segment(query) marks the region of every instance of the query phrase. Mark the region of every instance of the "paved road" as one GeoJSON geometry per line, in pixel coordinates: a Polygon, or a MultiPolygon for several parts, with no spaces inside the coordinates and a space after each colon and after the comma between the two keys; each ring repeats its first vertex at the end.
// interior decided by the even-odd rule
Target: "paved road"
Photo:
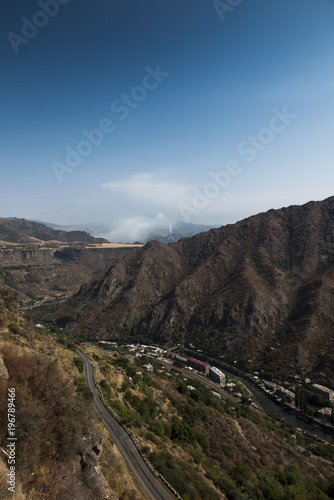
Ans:
{"type": "Polygon", "coordinates": [[[89,388],[92,392],[96,409],[106,426],[113,436],[123,455],[144,489],[149,500],[173,500],[174,498],[161,484],[158,480],[152,473],[142,458],[132,440],[119,423],[117,422],[104,405],[100,398],[97,390],[94,384],[92,368],[90,360],[83,352],[78,350],[78,354],[84,362],[85,374],[89,388]]]}

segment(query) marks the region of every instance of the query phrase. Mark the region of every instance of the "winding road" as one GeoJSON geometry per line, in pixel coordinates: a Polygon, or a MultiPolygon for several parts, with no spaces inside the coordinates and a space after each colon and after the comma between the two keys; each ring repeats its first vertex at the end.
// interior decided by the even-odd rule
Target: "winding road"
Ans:
{"type": "Polygon", "coordinates": [[[119,447],[124,457],[146,493],[148,499],[153,500],[173,500],[174,498],[162,485],[159,481],[153,474],[143,459],[131,438],[123,428],[112,415],[108,410],[102,401],[95,386],[94,381],[92,367],[90,360],[83,352],[78,349],[78,354],[84,363],[85,376],[89,387],[93,395],[94,403],[97,411],[99,415],[119,447]]]}

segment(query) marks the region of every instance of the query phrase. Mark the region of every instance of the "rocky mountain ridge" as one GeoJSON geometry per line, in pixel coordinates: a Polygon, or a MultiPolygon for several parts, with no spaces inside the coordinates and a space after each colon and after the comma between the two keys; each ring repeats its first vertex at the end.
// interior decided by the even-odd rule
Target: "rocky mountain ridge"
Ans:
{"type": "Polygon", "coordinates": [[[146,339],[157,342],[170,342],[192,343],[197,347],[248,366],[262,366],[274,376],[295,373],[303,376],[312,370],[316,372],[320,381],[328,381],[334,365],[334,196],[324,201],[274,210],[251,217],[235,224],[212,230],[167,245],[154,241],[128,255],[109,270],[102,279],[81,287],[80,291],[60,310],[60,324],[70,323],[75,331],[93,331],[96,338],[115,338],[121,336],[146,339]]]}

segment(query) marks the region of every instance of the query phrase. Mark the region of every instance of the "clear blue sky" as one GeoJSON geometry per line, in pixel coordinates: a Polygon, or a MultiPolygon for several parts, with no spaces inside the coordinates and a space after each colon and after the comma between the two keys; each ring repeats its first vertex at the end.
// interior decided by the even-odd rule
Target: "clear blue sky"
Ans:
{"type": "Polygon", "coordinates": [[[24,217],[67,224],[98,220],[114,226],[149,222],[153,218],[221,225],[269,209],[333,196],[334,86],[334,0],[244,0],[234,7],[225,7],[230,1],[192,0],[124,0],[120,1],[54,0],[27,1],[17,0],[3,6],[0,22],[1,36],[1,150],[0,216],[24,217]],[[100,127],[104,131],[85,137],[84,133],[100,127]],[[75,159],[66,153],[77,150],[75,159]]]}

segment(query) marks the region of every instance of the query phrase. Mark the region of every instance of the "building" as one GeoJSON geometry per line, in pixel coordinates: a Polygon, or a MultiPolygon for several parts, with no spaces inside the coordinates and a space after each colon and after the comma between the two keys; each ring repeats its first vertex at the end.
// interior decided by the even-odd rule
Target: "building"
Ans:
{"type": "Polygon", "coordinates": [[[143,368],[147,371],[152,372],[153,370],[153,366],[149,363],[143,366],[143,368]]]}
{"type": "Polygon", "coordinates": [[[214,391],[211,391],[211,393],[220,399],[222,398],[221,394],[218,393],[214,391]]]}
{"type": "Polygon", "coordinates": [[[167,358],[174,360],[177,358],[177,354],[176,354],[172,352],[167,352],[163,355],[167,358]]]}
{"type": "Polygon", "coordinates": [[[187,361],[187,365],[205,374],[206,375],[208,375],[209,371],[209,365],[205,363],[194,358],[188,358],[187,361]]]}
{"type": "Polygon", "coordinates": [[[210,366],[209,373],[210,376],[213,381],[218,383],[222,386],[225,386],[226,384],[226,377],[224,373],[219,369],[213,366],[210,366]]]}
{"type": "Polygon", "coordinates": [[[281,394],[285,395],[288,398],[292,401],[296,400],[295,399],[295,393],[281,386],[278,386],[279,391],[280,389],[281,394]]]}
{"type": "Polygon", "coordinates": [[[151,355],[155,354],[156,356],[160,355],[163,351],[161,348],[154,346],[149,346],[147,349],[148,353],[152,353],[149,355],[151,355]]]}
{"type": "Polygon", "coordinates": [[[312,384],[311,387],[312,392],[313,392],[320,395],[323,398],[328,401],[334,401],[334,391],[330,389],[325,387],[318,384],[312,384]]]}
{"type": "Polygon", "coordinates": [[[328,407],[326,408],[321,408],[321,409],[317,411],[317,416],[318,416],[326,420],[331,421],[332,417],[332,408],[328,407]]]}
{"type": "Polygon", "coordinates": [[[185,364],[187,363],[187,358],[184,357],[177,354],[175,359],[179,362],[185,364]]]}

